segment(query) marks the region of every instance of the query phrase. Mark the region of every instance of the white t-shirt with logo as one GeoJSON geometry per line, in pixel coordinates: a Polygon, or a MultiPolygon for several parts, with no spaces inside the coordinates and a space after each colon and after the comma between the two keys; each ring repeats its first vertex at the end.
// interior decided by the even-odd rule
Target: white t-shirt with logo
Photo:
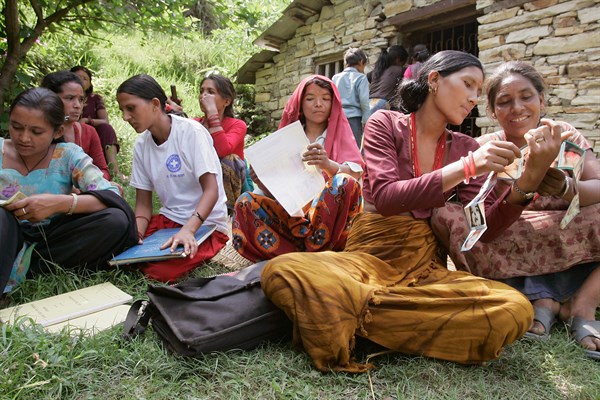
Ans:
{"type": "Polygon", "coordinates": [[[211,173],[216,175],[218,187],[218,199],[211,213],[206,219],[206,224],[215,224],[220,232],[228,235],[226,197],[223,185],[222,172],[219,159],[213,145],[213,141],[208,131],[199,123],[193,120],[171,115],[171,130],[168,140],[160,145],[156,145],[148,129],[135,140],[131,184],[134,188],[150,191],[155,191],[162,204],[159,213],[173,221],[183,225],[192,217],[203,193],[198,179],[205,173],[211,173]]]}

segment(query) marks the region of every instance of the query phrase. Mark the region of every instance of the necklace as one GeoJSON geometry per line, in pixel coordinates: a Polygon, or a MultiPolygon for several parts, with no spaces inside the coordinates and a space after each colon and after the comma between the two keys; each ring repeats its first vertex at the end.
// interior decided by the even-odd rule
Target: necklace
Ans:
{"type": "Polygon", "coordinates": [[[51,144],[48,148],[47,152],[33,167],[29,168],[19,152],[17,152],[18,155],[23,164],[27,170],[28,174],[32,171],[35,170],[36,167],[40,165],[42,161],[44,161],[47,157],[49,153],[52,146],[51,144]]]}
{"type": "MultiPolygon", "coordinates": [[[[410,116],[410,131],[411,135],[410,138],[412,162],[413,162],[413,170],[415,178],[421,176],[421,172],[418,161],[417,142],[416,133],[417,129],[416,124],[416,118],[414,112],[410,116]]],[[[434,161],[433,169],[431,170],[436,170],[442,167],[443,158],[445,150],[446,143],[445,136],[445,129],[438,141],[435,154],[434,161]]]]}

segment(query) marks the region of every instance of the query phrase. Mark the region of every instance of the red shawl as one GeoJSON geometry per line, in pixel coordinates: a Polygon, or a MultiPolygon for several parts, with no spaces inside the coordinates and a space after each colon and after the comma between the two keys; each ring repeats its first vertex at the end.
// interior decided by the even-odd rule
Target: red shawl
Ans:
{"type": "Polygon", "coordinates": [[[302,97],[307,82],[315,78],[319,78],[329,83],[333,89],[333,98],[331,112],[328,120],[327,135],[325,140],[324,147],[329,157],[336,162],[341,163],[348,161],[354,162],[360,165],[364,168],[364,162],[362,158],[355,139],[348,121],[342,109],[342,104],[338,90],[335,84],[327,77],[320,75],[311,75],[301,81],[293,93],[285,106],[279,128],[281,128],[299,120],[300,116],[302,97]]]}

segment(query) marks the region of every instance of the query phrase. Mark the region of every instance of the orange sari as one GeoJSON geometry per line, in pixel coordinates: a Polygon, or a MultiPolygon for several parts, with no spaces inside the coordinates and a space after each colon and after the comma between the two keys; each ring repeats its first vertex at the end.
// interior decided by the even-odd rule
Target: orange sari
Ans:
{"type": "Polygon", "coordinates": [[[478,363],[498,357],[503,347],[521,337],[532,323],[533,312],[530,302],[519,292],[504,284],[474,276],[468,273],[447,270],[437,255],[437,242],[426,220],[420,220],[407,216],[384,217],[373,213],[362,213],[356,217],[344,252],[294,253],[278,256],[266,264],[262,277],[263,290],[274,303],[283,309],[294,324],[293,342],[308,352],[317,368],[322,371],[364,372],[372,366],[358,362],[351,356],[357,334],[389,349],[408,354],[420,355],[463,363],[478,363]]]}

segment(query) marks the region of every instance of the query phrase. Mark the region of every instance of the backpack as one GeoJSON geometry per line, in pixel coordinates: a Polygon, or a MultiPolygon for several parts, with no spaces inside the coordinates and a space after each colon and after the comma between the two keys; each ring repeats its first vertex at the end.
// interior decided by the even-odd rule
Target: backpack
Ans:
{"type": "Polygon", "coordinates": [[[158,286],[150,285],[147,293],[149,301],[138,300],[132,305],[127,316],[124,327],[126,339],[130,339],[145,331],[147,325],[151,322],[154,330],[169,351],[186,356],[196,356],[209,352],[236,349],[249,350],[268,340],[279,340],[291,337],[292,325],[285,313],[270,302],[260,287],[260,275],[265,262],[259,262],[239,271],[234,275],[221,275],[209,278],[197,278],[188,280],[173,286],[158,286]]]}

